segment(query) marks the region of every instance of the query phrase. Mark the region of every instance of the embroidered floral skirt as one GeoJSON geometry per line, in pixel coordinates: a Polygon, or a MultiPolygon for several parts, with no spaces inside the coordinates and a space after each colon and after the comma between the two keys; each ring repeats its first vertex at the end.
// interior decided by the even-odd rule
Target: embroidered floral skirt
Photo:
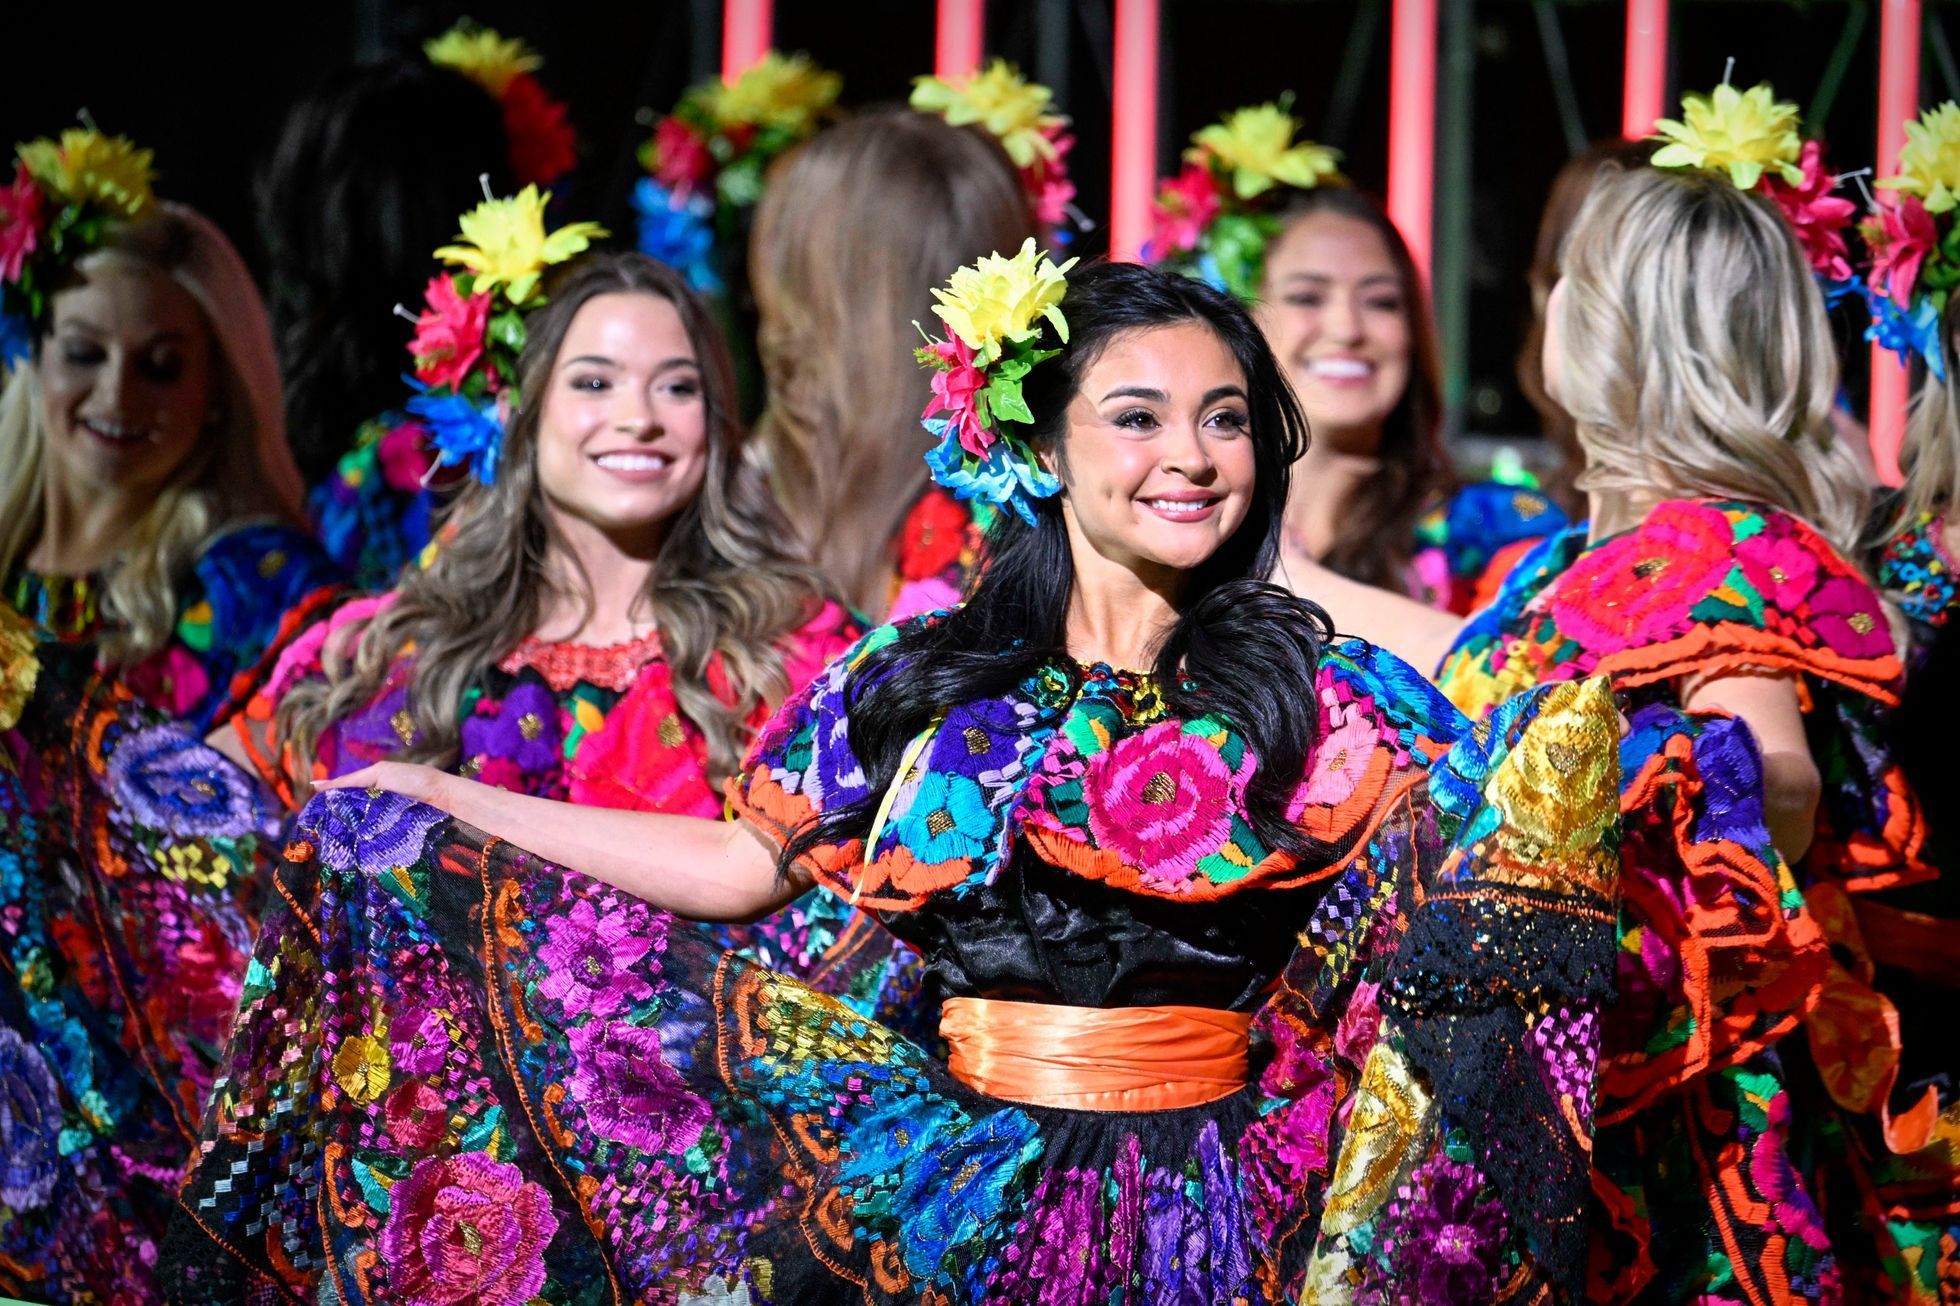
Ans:
{"type": "Polygon", "coordinates": [[[480,1302],[1146,1302],[1575,1299],[1583,1288],[1591,1081],[1600,1007],[1611,987],[1615,726],[1604,694],[1567,686],[1557,755],[1601,784],[1548,821],[1519,791],[1546,775],[1545,749],[1511,748],[1536,706],[1497,724],[1329,878],[1297,952],[1256,1021],[1254,1082],[1208,1105],[1141,1115],[1034,1108],[984,1096],[955,1080],[937,1057],[842,1002],[730,952],[643,903],[395,796],[331,792],[310,805],[288,850],[166,1258],[165,1279],[181,1301],[480,1302]]]}
{"type": "Polygon", "coordinates": [[[194,736],[95,675],[87,651],[38,643],[30,631],[0,631],[0,817],[0,1191],[0,1293],[38,1301],[140,1303],[159,1299],[155,1268],[179,1177],[190,1154],[251,952],[261,856],[277,825],[270,798],[194,736]]]}

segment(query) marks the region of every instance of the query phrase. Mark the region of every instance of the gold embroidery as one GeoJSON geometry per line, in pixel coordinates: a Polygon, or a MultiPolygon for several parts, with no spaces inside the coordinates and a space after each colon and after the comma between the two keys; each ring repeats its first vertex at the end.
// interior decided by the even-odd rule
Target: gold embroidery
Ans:
{"type": "Polygon", "coordinates": [[[927,815],[926,822],[928,833],[935,838],[942,836],[956,828],[956,821],[946,809],[938,809],[927,815]]]}
{"type": "Polygon", "coordinates": [[[540,717],[536,713],[526,712],[520,716],[518,723],[520,733],[525,741],[529,742],[537,740],[542,731],[543,723],[540,717]]]}
{"type": "Polygon", "coordinates": [[[660,744],[665,747],[672,748],[677,747],[684,742],[685,732],[679,719],[674,713],[669,713],[662,717],[657,729],[657,737],[660,744]]]}
{"type": "Polygon", "coordinates": [[[963,733],[963,739],[970,755],[978,756],[987,752],[991,745],[988,735],[977,726],[968,726],[963,733]]]}
{"type": "Polygon", "coordinates": [[[1847,624],[1859,635],[1868,635],[1875,629],[1875,620],[1870,613],[1858,612],[1847,618],[1847,624]]]}
{"type": "Polygon", "coordinates": [[[1153,775],[1143,788],[1140,795],[1143,801],[1156,805],[1160,805],[1170,802],[1175,796],[1177,791],[1175,782],[1167,772],[1159,771],[1153,775]]]}
{"type": "Polygon", "coordinates": [[[399,708],[390,716],[390,724],[400,743],[405,747],[414,741],[416,732],[412,716],[406,708],[399,708]]]}
{"type": "Polygon", "coordinates": [[[1430,1126],[1431,1095],[1416,1078],[1389,1038],[1383,1037],[1371,1050],[1356,1092],[1347,1133],[1338,1156],[1322,1226],[1323,1232],[1348,1233],[1369,1219],[1387,1197],[1399,1173],[1417,1155],[1430,1126]]]}
{"type": "Polygon", "coordinates": [[[1632,570],[1635,576],[1641,579],[1649,579],[1659,575],[1666,569],[1668,562],[1667,558],[1654,557],[1641,560],[1633,566],[1632,570]]]}
{"type": "Polygon", "coordinates": [[[1788,582],[1788,574],[1781,566],[1773,565],[1769,569],[1768,573],[1773,582],[1780,585],[1788,582]]]}
{"type": "Polygon", "coordinates": [[[275,549],[269,552],[262,557],[258,565],[258,569],[261,577],[268,580],[274,578],[287,564],[287,556],[283,551],[275,549]]]}

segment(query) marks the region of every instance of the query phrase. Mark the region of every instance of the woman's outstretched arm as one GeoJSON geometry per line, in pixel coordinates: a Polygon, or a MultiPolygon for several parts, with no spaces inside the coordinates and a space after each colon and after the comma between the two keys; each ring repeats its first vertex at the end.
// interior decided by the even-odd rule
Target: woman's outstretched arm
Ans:
{"type": "Polygon", "coordinates": [[[559,864],[604,881],[678,916],[705,921],[743,921],[772,912],[809,887],[808,877],[794,871],[787,881],[778,876],[775,852],[748,824],[684,816],[583,806],[513,793],[425,766],[384,761],[319,784],[319,788],[374,788],[396,792],[443,810],[462,821],[559,864]]]}

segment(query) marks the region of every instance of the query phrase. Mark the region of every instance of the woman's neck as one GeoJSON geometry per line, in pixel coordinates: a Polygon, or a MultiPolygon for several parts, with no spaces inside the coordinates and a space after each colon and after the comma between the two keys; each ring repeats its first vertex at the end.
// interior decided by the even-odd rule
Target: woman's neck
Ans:
{"type": "Polygon", "coordinates": [[[1615,489],[1588,491],[1589,524],[1588,535],[1589,542],[1595,542],[1635,528],[1657,504],[1667,497],[1659,490],[1629,490],[1615,489]]]}
{"type": "Polygon", "coordinates": [[[1284,522],[1290,547],[1310,558],[1321,560],[1333,549],[1342,518],[1359,489],[1380,467],[1379,457],[1339,452],[1330,447],[1314,445],[1294,463],[1284,522]]]}
{"type": "Polygon", "coordinates": [[[91,487],[87,493],[78,493],[50,471],[44,482],[41,530],[25,561],[29,569],[46,575],[83,576],[105,569],[120,557],[133,528],[155,502],[152,493],[134,493],[113,487],[91,487]]]}
{"type": "Polygon", "coordinates": [[[603,647],[627,642],[645,635],[655,627],[647,591],[659,546],[657,538],[624,542],[588,522],[560,515],[553,522],[553,540],[544,565],[548,579],[534,636],[548,642],[572,642],[603,647]]]}
{"type": "Polygon", "coordinates": [[[1185,580],[1183,573],[1167,568],[1135,569],[1092,554],[1087,560],[1078,555],[1066,617],[1067,652],[1081,662],[1102,662],[1120,668],[1146,670],[1153,666],[1159,646],[1178,618],[1176,600],[1185,580]]]}

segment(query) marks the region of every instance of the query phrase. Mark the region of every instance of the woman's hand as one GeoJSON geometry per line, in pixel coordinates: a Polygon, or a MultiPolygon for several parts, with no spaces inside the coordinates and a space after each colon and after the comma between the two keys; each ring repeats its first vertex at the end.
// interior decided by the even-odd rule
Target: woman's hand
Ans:
{"type": "Polygon", "coordinates": [[[335,778],[313,782],[318,789],[358,788],[395,792],[454,815],[456,795],[455,777],[435,767],[383,760],[335,778]]]}

